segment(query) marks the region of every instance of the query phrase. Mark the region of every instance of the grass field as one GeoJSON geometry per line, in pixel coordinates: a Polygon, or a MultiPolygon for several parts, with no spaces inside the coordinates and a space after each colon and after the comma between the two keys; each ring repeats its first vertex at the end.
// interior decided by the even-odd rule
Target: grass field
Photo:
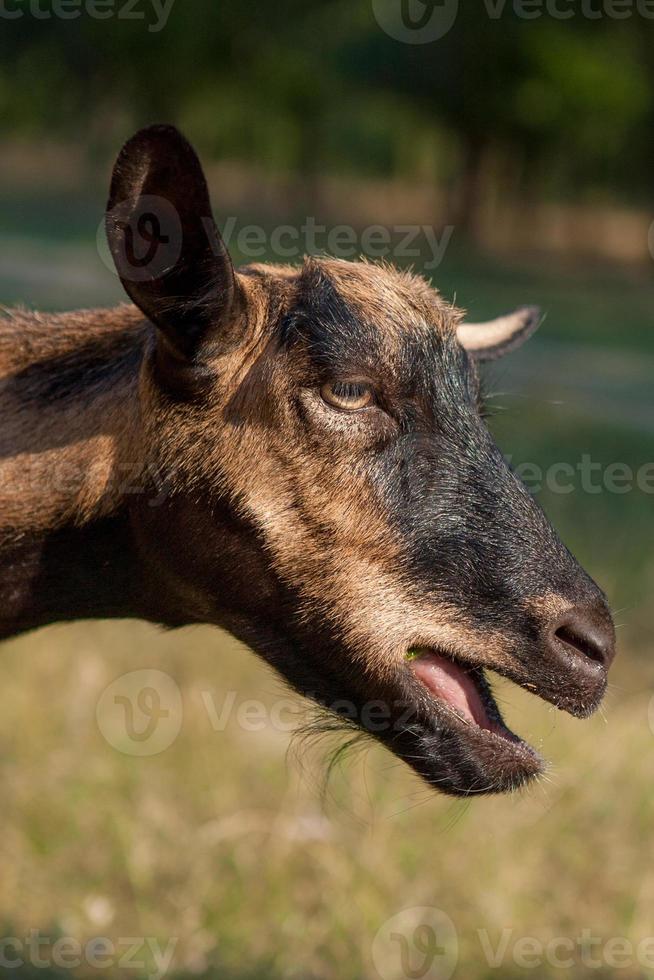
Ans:
{"type": "MultiPolygon", "coordinates": [[[[0,934],[21,944],[0,945],[0,976],[42,977],[159,977],[170,953],[168,976],[225,980],[429,980],[580,976],[642,978],[654,976],[654,869],[652,861],[654,742],[649,709],[654,684],[651,597],[654,593],[653,496],[637,488],[628,493],[587,493],[578,484],[571,494],[542,490],[539,497],[570,545],[607,590],[618,613],[621,653],[604,713],[580,723],[505,684],[498,687],[509,721],[553,762],[548,778],[522,796],[457,803],[434,796],[382,749],[369,747],[336,770],[323,797],[325,745],[302,748],[279,722],[279,701],[288,697],[279,681],[233,640],[209,628],[163,634],[141,623],[107,623],[54,627],[4,646],[0,722],[0,775],[3,793],[0,841],[0,934]],[[103,716],[103,692],[116,680],[135,670],[148,670],[151,686],[170,683],[179,698],[170,746],[151,756],[136,757],[103,716]],[[104,937],[115,944],[89,947],[73,970],[76,945],[104,937]],[[31,931],[42,938],[39,967],[27,944],[31,931]],[[140,941],[130,964],[124,961],[130,936],[140,941]],[[19,970],[6,966],[19,949],[26,964],[19,970]],[[250,715],[252,698],[264,706],[250,715]],[[424,939],[436,935],[435,951],[424,939]]],[[[481,316],[524,302],[540,302],[549,314],[541,340],[494,372],[493,390],[508,392],[491,424],[514,463],[577,464],[584,453],[600,464],[625,463],[636,473],[652,460],[654,349],[652,280],[614,270],[557,268],[525,260],[513,263],[452,252],[435,280],[481,316]]],[[[10,208],[0,244],[0,300],[63,308],[118,299],[119,291],[83,229],[91,208],[81,216],[34,211],[22,228],[10,208]]]]}

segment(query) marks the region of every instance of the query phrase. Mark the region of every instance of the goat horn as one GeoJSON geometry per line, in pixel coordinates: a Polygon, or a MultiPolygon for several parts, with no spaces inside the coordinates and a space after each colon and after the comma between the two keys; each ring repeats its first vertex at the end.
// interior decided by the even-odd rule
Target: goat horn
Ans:
{"type": "Polygon", "coordinates": [[[458,340],[474,359],[481,361],[493,360],[521,346],[537,329],[541,322],[541,313],[539,307],[532,306],[520,308],[512,313],[484,323],[471,323],[465,322],[460,325],[457,332],[458,340]]]}

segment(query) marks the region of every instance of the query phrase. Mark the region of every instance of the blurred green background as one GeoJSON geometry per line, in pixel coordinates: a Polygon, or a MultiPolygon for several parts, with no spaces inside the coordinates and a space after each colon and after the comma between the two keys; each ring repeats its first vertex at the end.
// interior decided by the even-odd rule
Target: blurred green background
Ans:
{"type": "MultiPolygon", "coordinates": [[[[485,4],[463,5],[446,36],[422,46],[390,37],[379,24],[396,0],[176,1],[164,21],[146,0],[128,10],[120,0],[108,18],[63,19],[54,3],[14,3],[24,16],[0,22],[0,302],[55,310],[117,302],[123,296],[97,245],[112,159],[134,129],[157,120],[181,125],[206,162],[218,221],[261,225],[268,259],[279,260],[268,235],[281,224],[367,227],[418,224],[452,232],[441,263],[427,272],[436,286],[481,319],[525,302],[540,304],[548,316],[537,339],[490,373],[492,428],[514,463],[578,465],[585,454],[603,468],[623,462],[636,474],[654,459],[654,295],[650,227],[654,217],[654,21],[642,17],[587,16],[577,4],[571,19],[521,17],[509,3],[496,18],[485,4]]],[[[503,684],[499,690],[511,723],[553,761],[550,776],[527,794],[465,805],[437,798],[379,748],[368,747],[335,772],[323,799],[324,747],[288,753],[288,733],[246,731],[232,712],[223,731],[214,731],[206,701],[220,707],[228,693],[273,705],[284,689],[254,657],[214,629],[164,634],[141,624],[85,624],[53,628],[5,645],[0,718],[0,776],[3,792],[0,844],[0,935],[23,937],[32,929],[51,937],[150,937],[176,947],[168,975],[236,980],[367,980],[377,977],[374,937],[387,921],[406,908],[436,907],[452,918],[460,944],[456,977],[615,976],[617,970],[603,944],[622,936],[636,946],[654,935],[654,869],[652,865],[654,742],[648,711],[653,688],[654,496],[636,485],[627,493],[585,491],[577,478],[571,494],[542,489],[538,496],[573,551],[605,588],[617,613],[621,654],[604,714],[581,724],[503,684]],[[96,704],[106,686],[126,671],[148,668],[170,673],[182,693],[185,720],[175,744],[157,756],[136,759],[106,742],[96,724],[96,704]],[[586,929],[603,941],[595,969],[580,958],[567,970],[547,961],[528,971],[514,952],[518,939],[577,939],[586,929]],[[489,965],[480,934],[494,946],[511,932],[500,967],[489,965]]],[[[141,966],[4,969],[1,976],[152,976],[152,958],[141,966]]],[[[654,966],[633,955],[618,971],[629,978],[654,976],[654,966]]],[[[382,980],[407,977],[395,950],[388,948],[382,980]]],[[[432,257],[421,235],[421,256],[387,255],[420,270],[432,257]]],[[[419,979],[448,977],[437,963],[419,979]]]]}

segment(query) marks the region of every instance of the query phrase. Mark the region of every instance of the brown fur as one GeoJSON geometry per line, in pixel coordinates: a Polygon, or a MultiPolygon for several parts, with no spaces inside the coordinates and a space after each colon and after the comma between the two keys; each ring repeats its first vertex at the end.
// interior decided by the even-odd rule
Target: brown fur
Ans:
{"type": "MultiPolygon", "coordinates": [[[[211,411],[169,402],[154,383],[144,353],[153,340],[151,329],[134,306],[51,315],[8,310],[0,322],[0,410],[7,421],[0,442],[0,513],[5,535],[19,538],[27,532],[46,533],[71,523],[81,527],[124,506],[124,483],[147,483],[147,465],[172,478],[176,493],[193,494],[196,487],[212,486],[230,495],[260,532],[276,573],[303,596],[306,606],[321,606],[328,591],[337,620],[354,647],[374,658],[368,669],[382,668],[385,658],[403,656],[399,636],[412,599],[398,583],[401,545],[388,526],[383,510],[370,494],[365,476],[358,477],[349,460],[341,467],[328,455],[298,456],[284,411],[275,414],[274,429],[252,411],[258,387],[247,382],[266,356],[271,324],[320,278],[329,279],[355,315],[385,324],[389,360],[393,359],[394,343],[410,315],[415,329],[454,331],[458,315],[420,279],[389,267],[310,259],[301,270],[259,266],[242,270],[240,281],[248,303],[248,332],[240,348],[219,359],[211,411]],[[253,423],[224,425],[226,410],[237,402],[253,423]],[[71,371],[71,386],[52,389],[53,378],[71,371]],[[378,650],[375,638],[381,621],[386,638],[385,651],[378,650]],[[99,359],[106,362],[106,371],[93,378],[99,359]],[[370,608],[370,596],[379,596],[376,608],[370,608]],[[342,507],[345,492],[350,506],[342,507]]],[[[272,374],[272,401],[284,404],[282,378],[272,374]]],[[[419,603],[415,601],[414,622],[419,623],[419,603]]]]}
{"type": "Polygon", "coordinates": [[[299,268],[253,265],[236,273],[209,215],[208,192],[193,149],[173,130],[154,126],[127,143],[116,166],[108,212],[108,242],[133,306],[50,316],[7,310],[0,325],[0,639],[44,624],[81,617],[138,616],[173,627],[202,621],[225,627],[250,645],[299,690],[331,708],[344,699],[357,712],[377,697],[389,706],[389,726],[377,736],[431,782],[452,793],[510,788],[538,772],[541,763],[522,743],[469,730],[420,684],[405,658],[410,647],[429,647],[469,672],[495,718],[482,668],[493,668],[576,714],[587,714],[603,694],[614,634],[603,596],[563,547],[542,513],[509,470],[480,418],[478,371],[456,338],[463,315],[419,277],[382,264],[310,258],[299,268]],[[177,213],[182,240],[161,231],[169,252],[179,243],[181,263],[137,277],[124,248],[128,230],[137,227],[142,194],[177,213]],[[321,396],[325,383],[361,379],[375,396],[369,410],[341,412],[321,396]]]}
{"type": "Polygon", "coordinates": [[[4,421],[0,438],[0,527],[16,535],[34,530],[45,531],[73,522],[79,525],[118,506],[116,492],[121,481],[112,478],[127,464],[137,462],[139,439],[135,393],[136,371],[129,369],[136,364],[145,334],[142,314],[128,306],[112,311],[84,311],[72,314],[48,315],[8,310],[0,319],[0,413],[4,421]],[[106,375],[92,379],[99,360],[105,363],[106,375]],[[70,373],[69,389],[64,378],[56,392],[51,389],[62,374],[70,373]],[[122,371],[121,360],[128,360],[122,371]]]}

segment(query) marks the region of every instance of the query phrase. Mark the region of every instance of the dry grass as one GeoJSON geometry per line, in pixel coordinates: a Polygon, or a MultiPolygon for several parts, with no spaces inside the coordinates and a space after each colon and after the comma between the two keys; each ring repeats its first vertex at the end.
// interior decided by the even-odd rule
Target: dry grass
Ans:
{"type": "MultiPolygon", "coordinates": [[[[633,670],[623,664],[605,718],[579,723],[508,687],[501,690],[514,726],[542,746],[554,765],[549,778],[523,796],[458,803],[434,796],[380,748],[372,747],[333,776],[327,803],[320,803],[321,751],[303,756],[301,771],[287,757],[289,736],[268,726],[262,731],[244,731],[237,707],[252,697],[270,706],[286,695],[280,683],[234,642],[209,628],[166,634],[132,623],[57,627],[11,643],[3,649],[4,679],[0,725],[3,830],[0,847],[0,915],[5,935],[24,937],[31,928],[84,941],[92,937],[154,937],[164,946],[177,939],[171,973],[237,980],[254,977],[351,980],[377,977],[370,955],[374,936],[386,920],[407,907],[434,906],[446,912],[456,925],[460,949],[459,977],[522,976],[513,959],[514,941],[521,937],[578,937],[585,927],[604,940],[621,936],[637,942],[653,934],[654,869],[646,858],[654,812],[651,779],[654,739],[648,723],[648,692],[633,670]],[[140,758],[122,753],[104,740],[96,720],[96,706],[107,685],[121,674],[141,668],[158,668],[174,678],[183,696],[183,721],[178,738],[161,754],[140,758]],[[485,963],[479,929],[496,945],[505,929],[514,930],[500,970],[485,963]],[[230,690],[237,700],[224,731],[215,730],[207,703],[219,713],[230,690]]],[[[103,974],[136,977],[155,973],[151,963],[145,970],[117,969],[103,974]]],[[[395,970],[392,949],[387,960],[388,978],[404,976],[395,970]]],[[[619,970],[622,977],[646,976],[634,967],[619,970]]],[[[98,970],[79,970],[78,975],[98,976],[98,970]]]]}

